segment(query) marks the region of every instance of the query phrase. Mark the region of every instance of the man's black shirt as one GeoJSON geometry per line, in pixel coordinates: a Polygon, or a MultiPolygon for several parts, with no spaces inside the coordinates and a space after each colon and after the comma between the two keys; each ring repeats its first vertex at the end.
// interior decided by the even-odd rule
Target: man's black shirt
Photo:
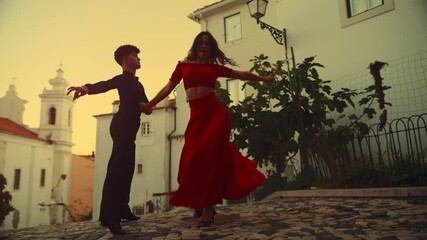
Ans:
{"type": "Polygon", "coordinates": [[[139,103],[142,102],[148,103],[148,99],[145,93],[144,87],[142,85],[138,80],[138,77],[134,76],[132,73],[124,71],[123,74],[116,76],[109,80],[103,81],[98,82],[93,84],[87,84],[85,85],[89,90],[88,94],[97,94],[106,92],[112,89],[117,89],[119,94],[120,102],[118,114],[123,114],[132,118],[139,118],[141,114],[139,103]]]}

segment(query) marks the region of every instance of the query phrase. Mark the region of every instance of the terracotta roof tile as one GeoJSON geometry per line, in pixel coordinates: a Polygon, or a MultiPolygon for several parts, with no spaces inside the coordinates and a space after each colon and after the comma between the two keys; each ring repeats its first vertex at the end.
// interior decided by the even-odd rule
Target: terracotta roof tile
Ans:
{"type": "Polygon", "coordinates": [[[9,134],[16,135],[22,137],[40,140],[45,141],[47,141],[38,137],[38,134],[28,129],[21,125],[20,125],[9,119],[0,117],[0,132],[4,132],[9,134]]]}

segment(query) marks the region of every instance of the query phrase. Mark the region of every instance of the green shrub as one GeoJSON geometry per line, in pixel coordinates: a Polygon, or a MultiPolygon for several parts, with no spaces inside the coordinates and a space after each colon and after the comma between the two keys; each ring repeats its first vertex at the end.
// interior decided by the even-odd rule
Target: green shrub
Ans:
{"type": "Polygon", "coordinates": [[[3,225],[5,218],[10,212],[14,210],[13,206],[11,204],[12,197],[8,191],[5,191],[5,187],[7,183],[7,181],[5,177],[1,174],[0,175],[0,225],[3,225]]]}

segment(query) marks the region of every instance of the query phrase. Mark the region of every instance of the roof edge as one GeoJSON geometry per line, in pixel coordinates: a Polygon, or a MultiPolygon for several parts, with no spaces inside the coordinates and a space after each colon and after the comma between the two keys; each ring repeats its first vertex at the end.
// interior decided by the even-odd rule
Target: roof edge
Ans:
{"type": "Polygon", "coordinates": [[[200,21],[206,17],[206,13],[209,17],[209,14],[207,14],[216,10],[220,10],[222,8],[226,6],[232,5],[232,6],[241,4],[241,3],[249,1],[247,0],[221,0],[221,1],[208,5],[202,8],[196,10],[192,13],[187,16],[190,19],[198,23],[200,23],[200,21]]]}

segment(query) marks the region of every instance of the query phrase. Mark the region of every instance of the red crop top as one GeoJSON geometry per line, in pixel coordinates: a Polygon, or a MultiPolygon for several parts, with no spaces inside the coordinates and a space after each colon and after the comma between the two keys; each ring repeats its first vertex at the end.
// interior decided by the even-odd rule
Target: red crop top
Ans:
{"type": "Polygon", "coordinates": [[[192,87],[197,87],[202,86],[209,87],[215,90],[215,82],[218,77],[230,77],[232,73],[232,69],[221,65],[213,64],[200,64],[188,62],[178,62],[176,68],[172,74],[170,81],[175,83],[179,83],[183,79],[184,83],[184,87],[186,90],[192,87]]]}

